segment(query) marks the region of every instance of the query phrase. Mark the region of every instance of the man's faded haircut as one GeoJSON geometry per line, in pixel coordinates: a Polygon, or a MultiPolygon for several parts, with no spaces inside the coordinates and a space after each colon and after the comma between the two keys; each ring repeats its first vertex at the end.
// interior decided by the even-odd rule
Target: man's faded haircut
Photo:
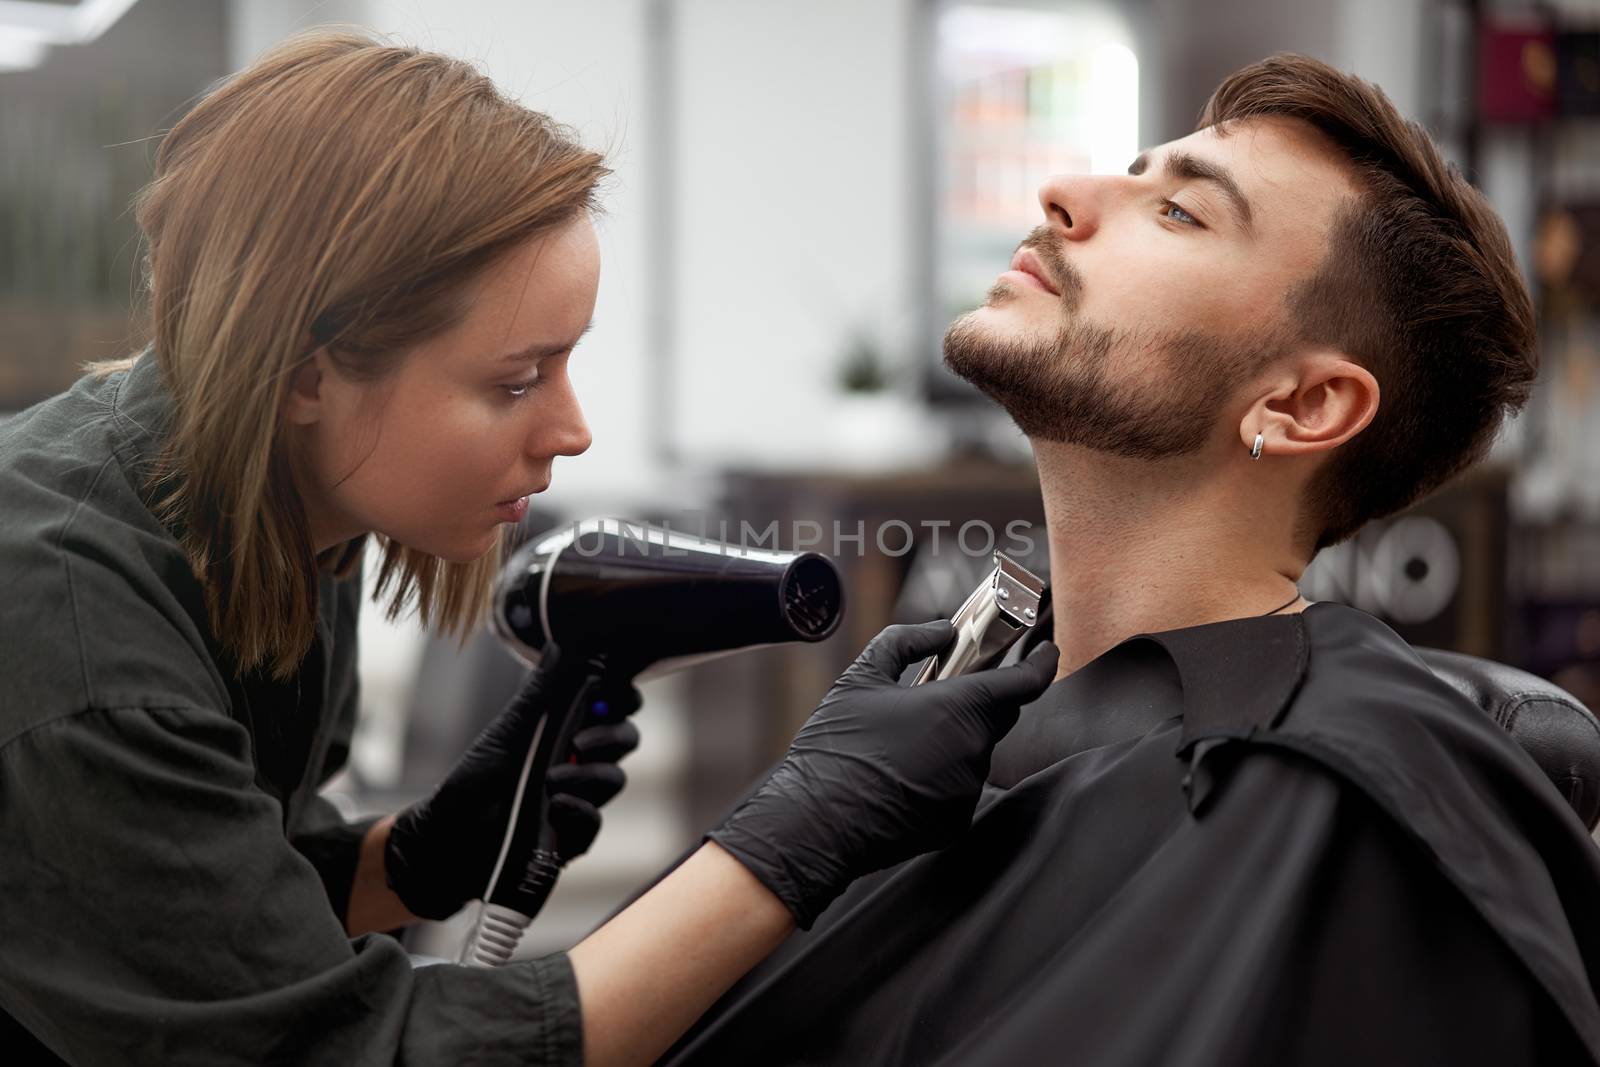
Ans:
{"type": "Polygon", "coordinates": [[[1288,299],[1289,327],[1304,343],[1334,347],[1369,370],[1381,386],[1380,408],[1368,428],[1334,452],[1312,479],[1301,515],[1300,539],[1310,552],[1348,539],[1368,521],[1398,512],[1486,454],[1505,416],[1524,405],[1539,371],[1534,310],[1503,223],[1479,192],[1443,157],[1422,125],[1405,119],[1377,86],[1302,55],[1277,55],[1228,76],[1204,107],[1198,125],[1226,136],[1230,123],[1273,115],[1304,120],[1331,139],[1347,160],[1359,193],[1337,212],[1326,257],[1314,275],[1294,290],[1288,299]]]}

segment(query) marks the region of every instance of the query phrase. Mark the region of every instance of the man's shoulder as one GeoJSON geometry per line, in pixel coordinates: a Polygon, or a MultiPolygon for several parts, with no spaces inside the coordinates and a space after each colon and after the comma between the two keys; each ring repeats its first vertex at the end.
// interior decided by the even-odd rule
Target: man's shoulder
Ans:
{"type": "Polygon", "coordinates": [[[1477,761],[1505,758],[1538,769],[1505,728],[1457,686],[1434,669],[1422,655],[1382,621],[1356,608],[1325,602],[1303,616],[1310,649],[1303,678],[1281,727],[1290,732],[1314,733],[1353,742],[1364,736],[1388,754],[1404,758],[1414,753],[1414,743],[1428,737],[1432,743],[1458,755],[1471,752],[1477,761]]]}
{"type": "Polygon", "coordinates": [[[1537,761],[1490,712],[1439,673],[1390,627],[1367,613],[1339,604],[1320,604],[1303,615],[1309,649],[1302,681],[1283,717],[1262,739],[1312,756],[1365,789],[1399,817],[1415,822],[1435,817],[1450,823],[1449,809],[1475,808],[1479,819],[1556,821],[1586,841],[1587,832],[1537,761]]]}
{"type": "Polygon", "coordinates": [[[1586,976],[1588,961],[1600,961],[1600,923],[1590,920],[1590,902],[1600,890],[1600,856],[1583,825],[1531,756],[1483,709],[1435,673],[1394,631],[1366,613],[1337,604],[1305,615],[1311,651],[1303,684],[1282,723],[1256,740],[1295,752],[1363,793],[1428,856],[1538,978],[1592,1046],[1600,1049],[1600,1022],[1586,976]]]}

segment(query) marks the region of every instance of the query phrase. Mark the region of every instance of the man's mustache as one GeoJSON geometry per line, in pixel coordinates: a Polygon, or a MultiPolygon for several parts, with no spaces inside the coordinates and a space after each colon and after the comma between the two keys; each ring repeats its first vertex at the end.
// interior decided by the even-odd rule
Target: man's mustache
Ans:
{"type": "Polygon", "coordinates": [[[1042,224],[1033,229],[1019,244],[1018,248],[1028,248],[1037,255],[1049,278],[1061,294],[1062,301],[1070,308],[1075,308],[1082,298],[1083,282],[1080,273],[1062,254],[1060,239],[1048,224],[1042,224]]]}

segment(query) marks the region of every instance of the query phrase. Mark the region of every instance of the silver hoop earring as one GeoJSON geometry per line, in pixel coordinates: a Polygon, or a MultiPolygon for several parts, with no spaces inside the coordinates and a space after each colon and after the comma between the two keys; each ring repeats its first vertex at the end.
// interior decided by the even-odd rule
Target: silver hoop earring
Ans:
{"type": "Polygon", "coordinates": [[[1255,438],[1250,454],[1251,460],[1259,460],[1261,456],[1262,450],[1264,443],[1264,435],[1258,431],[1255,438]]]}

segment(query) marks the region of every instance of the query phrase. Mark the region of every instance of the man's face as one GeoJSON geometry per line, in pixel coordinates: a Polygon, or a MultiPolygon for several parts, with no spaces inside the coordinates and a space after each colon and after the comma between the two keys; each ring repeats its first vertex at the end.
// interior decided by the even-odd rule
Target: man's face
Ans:
{"type": "Polygon", "coordinates": [[[1333,150],[1311,127],[1294,120],[1272,118],[1236,122],[1224,139],[1211,127],[1142,154],[1124,176],[1054,176],[1039,189],[1044,221],[1023,240],[1010,269],[998,278],[984,306],[957,320],[945,336],[946,365],[1000,402],[1029,437],[1066,442],[1133,458],[1156,459],[1194,453],[1218,432],[1236,389],[1294,341],[1284,297],[1320,265],[1336,208],[1355,191],[1333,150]]]}

